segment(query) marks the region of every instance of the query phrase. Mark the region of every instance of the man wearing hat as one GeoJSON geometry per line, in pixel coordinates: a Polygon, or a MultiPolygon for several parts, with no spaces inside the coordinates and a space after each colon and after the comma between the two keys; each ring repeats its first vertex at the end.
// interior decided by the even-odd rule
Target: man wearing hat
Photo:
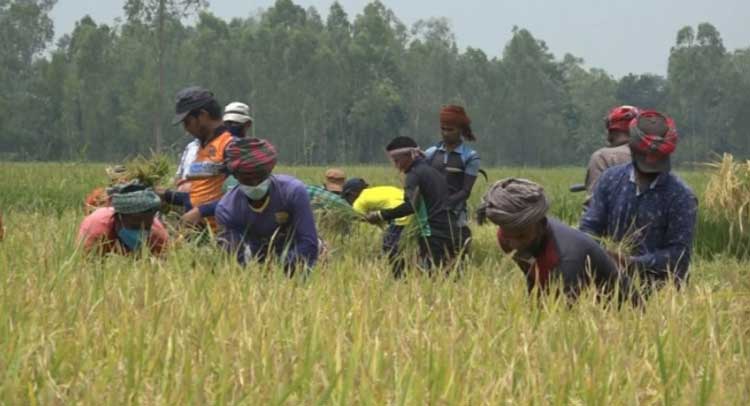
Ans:
{"type": "Polygon", "coordinates": [[[240,102],[232,102],[224,108],[223,123],[232,134],[233,136],[242,138],[248,135],[254,121],[250,115],[250,109],[247,104],[240,102]]]}
{"type": "Polygon", "coordinates": [[[604,172],[596,185],[591,202],[580,223],[580,230],[598,237],[607,237],[617,241],[632,241],[635,245],[632,255],[616,258],[624,265],[634,268],[645,283],[660,285],[673,276],[677,286],[687,281],[697,214],[697,200],[693,192],[679,177],[672,173],[670,156],[676,149],[678,136],[673,119],[658,112],[649,110],[643,112],[629,124],[630,138],[629,145],[633,159],[632,163],[613,167],[604,172]]]}
{"type": "MultiPolygon", "coordinates": [[[[354,211],[364,216],[368,213],[399,207],[404,203],[404,190],[400,188],[391,186],[369,186],[363,178],[353,178],[346,181],[343,188],[342,197],[353,207],[354,211]]],[[[390,221],[383,233],[381,250],[383,254],[387,256],[391,264],[394,277],[400,278],[403,274],[404,262],[400,255],[399,243],[404,229],[412,221],[413,216],[404,216],[390,221]]]]}
{"type": "Polygon", "coordinates": [[[165,200],[170,203],[182,205],[190,210],[182,217],[183,222],[193,225],[199,225],[205,222],[215,229],[214,213],[215,203],[222,197],[222,187],[227,175],[223,166],[225,149],[232,139],[232,134],[224,124],[220,105],[211,92],[199,87],[189,87],[177,93],[176,114],[172,124],[182,124],[185,131],[191,134],[200,143],[196,152],[195,160],[190,165],[186,177],[191,183],[187,202],[182,201],[185,196],[170,190],[164,192],[165,200]]]}
{"type": "Polygon", "coordinates": [[[330,168],[325,172],[325,176],[324,189],[329,192],[339,195],[342,193],[343,187],[346,180],[346,176],[345,172],[341,169],[337,168],[330,168]]]}
{"type": "MultiPolygon", "coordinates": [[[[247,104],[239,102],[233,102],[224,107],[223,123],[227,130],[235,137],[245,137],[251,129],[253,120],[250,116],[250,110],[247,104]]],[[[190,166],[195,160],[201,144],[200,140],[194,138],[186,147],[181,157],[175,176],[175,182],[178,186],[178,191],[190,193],[190,182],[187,178],[190,166]]]]}
{"type": "Polygon", "coordinates": [[[287,274],[291,275],[300,267],[310,271],[318,259],[318,237],[312,210],[306,187],[300,180],[288,175],[271,175],[278,159],[274,145],[265,140],[254,138],[235,138],[227,148],[225,156],[227,170],[240,182],[222,198],[216,208],[216,217],[219,228],[219,242],[230,252],[237,255],[238,260],[243,263],[253,260],[264,262],[272,257],[277,259],[282,263],[287,274]]]}
{"type": "Polygon", "coordinates": [[[613,108],[609,112],[605,120],[605,125],[607,132],[607,140],[608,146],[595,151],[590,158],[586,174],[585,183],[587,194],[589,200],[598,179],[605,170],[611,167],[631,162],[632,160],[629,144],[630,136],[629,129],[629,125],[632,120],[638,116],[639,110],[637,107],[624,105],[613,108]]]}
{"type": "Polygon", "coordinates": [[[155,254],[161,253],[166,247],[168,240],[168,236],[164,227],[155,216],[161,204],[161,199],[154,191],[141,185],[132,183],[111,187],[107,191],[111,199],[111,206],[99,208],[84,219],[79,229],[78,240],[85,250],[103,254],[110,253],[130,254],[139,251],[143,245],[147,245],[148,249],[155,254]]]}
{"type": "Polygon", "coordinates": [[[600,246],[591,237],[548,216],[549,203],[541,186],[526,179],[507,178],[496,182],[484,196],[477,212],[480,225],[487,219],[498,226],[497,237],[501,249],[506,253],[514,253],[513,258],[525,275],[529,292],[537,289],[541,292],[548,292],[554,282],[560,283],[563,291],[569,299],[575,300],[586,286],[594,284],[600,293],[610,294],[618,287],[621,300],[630,294],[629,278],[625,275],[620,275],[614,262],[600,246]]]}

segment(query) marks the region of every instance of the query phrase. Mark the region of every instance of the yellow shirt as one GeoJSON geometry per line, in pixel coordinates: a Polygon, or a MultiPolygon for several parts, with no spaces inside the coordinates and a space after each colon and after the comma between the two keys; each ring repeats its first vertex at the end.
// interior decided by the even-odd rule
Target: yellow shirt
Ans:
{"type": "MultiPolygon", "coordinates": [[[[369,212],[387,209],[392,209],[397,207],[404,203],[404,191],[400,188],[389,186],[380,186],[376,187],[371,187],[363,190],[358,198],[353,204],[353,209],[360,214],[365,214],[369,212]]],[[[411,220],[412,216],[395,219],[395,224],[399,226],[406,226],[411,220]]]]}

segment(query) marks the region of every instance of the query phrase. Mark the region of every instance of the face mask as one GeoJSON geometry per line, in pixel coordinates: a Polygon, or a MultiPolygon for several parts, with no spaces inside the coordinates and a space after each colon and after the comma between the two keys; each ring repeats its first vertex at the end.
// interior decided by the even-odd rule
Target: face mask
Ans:
{"type": "Polygon", "coordinates": [[[240,190],[251,200],[255,201],[260,200],[267,195],[270,185],[270,179],[267,179],[256,186],[239,185],[240,190]]]}
{"type": "Polygon", "coordinates": [[[135,229],[121,228],[117,231],[117,235],[120,241],[126,246],[129,251],[137,251],[141,245],[142,241],[147,239],[150,232],[149,230],[135,229]]]}
{"type": "Polygon", "coordinates": [[[227,130],[235,137],[243,138],[244,134],[243,132],[244,128],[242,125],[230,125],[226,126],[227,130]]]}

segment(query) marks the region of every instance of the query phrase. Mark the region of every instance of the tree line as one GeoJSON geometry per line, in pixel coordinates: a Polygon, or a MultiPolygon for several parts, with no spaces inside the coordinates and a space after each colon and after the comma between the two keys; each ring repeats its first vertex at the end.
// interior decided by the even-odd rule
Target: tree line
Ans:
{"type": "Polygon", "coordinates": [[[682,137],[677,159],[683,162],[700,162],[721,151],[750,157],[750,139],[744,117],[750,117],[750,48],[727,51],[716,28],[708,23],[681,29],[670,51],[667,77],[649,74],[630,74],[619,79],[601,69],[585,69],[583,60],[568,53],[558,60],[528,29],[516,28],[500,56],[491,56],[476,48],[459,49],[448,21],[442,18],[424,19],[407,28],[390,9],[375,0],[355,16],[349,16],[337,2],[331,5],[325,20],[315,8],[304,9],[290,0],[277,0],[273,6],[251,17],[224,20],[208,12],[204,0],[124,0],[123,17],[113,26],[96,22],[87,15],[77,22],[73,31],[51,45],[54,35],[49,13],[56,0],[0,0],[0,112],[0,159],[37,160],[120,160],[158,148],[176,155],[189,140],[180,127],[170,126],[176,90],[195,83],[213,90],[222,104],[240,100],[252,105],[256,135],[274,141],[286,163],[305,164],[383,162],[383,145],[395,135],[410,135],[426,146],[439,138],[438,112],[442,104],[464,104],[471,117],[485,165],[548,165],[580,164],[604,142],[603,119],[608,109],[622,103],[663,110],[675,117],[682,137]]]}

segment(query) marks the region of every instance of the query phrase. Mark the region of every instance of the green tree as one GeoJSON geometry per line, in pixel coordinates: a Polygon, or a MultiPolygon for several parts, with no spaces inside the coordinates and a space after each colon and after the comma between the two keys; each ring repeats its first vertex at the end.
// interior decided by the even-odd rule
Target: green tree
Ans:
{"type": "Polygon", "coordinates": [[[644,74],[640,75],[630,74],[620,79],[618,83],[616,93],[617,103],[621,105],[633,105],[641,108],[650,109],[663,110],[666,108],[667,96],[667,80],[661,76],[652,74],[644,74]]]}
{"type": "Polygon", "coordinates": [[[138,21],[152,28],[156,41],[156,58],[158,66],[158,93],[159,97],[154,115],[154,138],[156,151],[160,151],[162,146],[162,122],[164,117],[163,108],[166,99],[165,90],[165,69],[166,35],[167,25],[170,20],[179,20],[188,16],[193,12],[207,6],[208,2],[204,0],[126,0],[124,8],[128,21],[138,21]]]}
{"type": "Polygon", "coordinates": [[[562,73],[545,43],[534,38],[530,32],[524,29],[514,29],[514,34],[504,51],[503,64],[508,84],[507,96],[513,103],[508,103],[503,112],[504,130],[502,146],[504,162],[514,164],[552,165],[564,162],[564,150],[567,146],[566,141],[567,134],[562,108],[565,94],[562,73]],[[554,148],[544,147],[554,145],[554,148]]]}
{"type": "Polygon", "coordinates": [[[678,32],[675,46],[671,49],[668,72],[669,94],[669,110],[675,117],[683,138],[683,156],[694,161],[705,159],[713,151],[722,151],[731,150],[726,124],[727,120],[726,111],[721,104],[728,90],[722,87],[721,73],[727,61],[727,54],[719,34],[715,27],[708,23],[703,23],[698,26],[697,32],[690,27],[685,27],[678,32]]]}
{"type": "MultiPolygon", "coordinates": [[[[34,60],[48,45],[53,37],[53,26],[49,13],[57,0],[0,0],[0,70],[0,86],[3,90],[0,94],[0,110],[7,112],[16,111],[20,108],[28,106],[38,101],[30,91],[36,71],[33,66],[34,60]]],[[[2,114],[0,118],[0,151],[22,151],[31,146],[21,141],[21,145],[14,145],[18,140],[23,140],[23,114],[2,114]]]]}
{"type": "Polygon", "coordinates": [[[608,110],[616,105],[615,91],[617,83],[611,76],[601,69],[593,69],[587,70],[582,67],[583,60],[569,54],[564,57],[562,65],[568,101],[566,116],[568,127],[569,138],[572,142],[573,150],[573,155],[564,157],[566,162],[571,162],[573,157],[582,157],[578,163],[583,163],[590,152],[603,146],[605,138],[604,118],[608,110]]]}

